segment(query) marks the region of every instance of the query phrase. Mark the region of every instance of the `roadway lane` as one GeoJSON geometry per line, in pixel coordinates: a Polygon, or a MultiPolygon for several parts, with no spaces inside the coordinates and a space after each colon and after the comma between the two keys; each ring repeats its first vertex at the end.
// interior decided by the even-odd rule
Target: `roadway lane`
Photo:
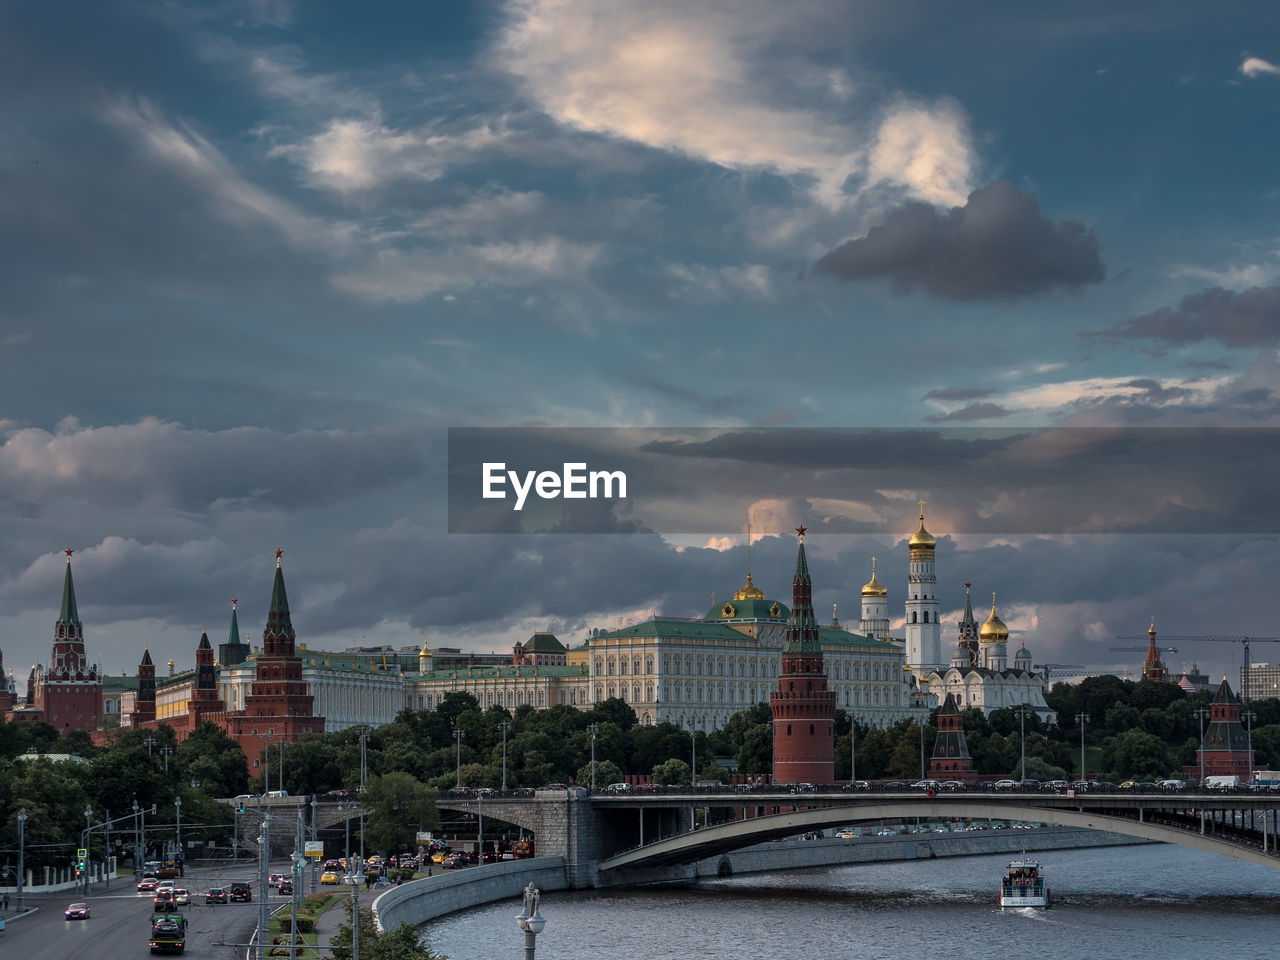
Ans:
{"type": "MultiPolygon", "coordinates": [[[[95,886],[95,893],[87,897],[70,892],[26,897],[27,907],[38,906],[40,911],[15,920],[12,899],[4,933],[0,933],[0,955],[17,960],[101,960],[108,957],[149,956],[150,921],[154,911],[152,894],[135,892],[132,878],[122,878],[112,883],[110,892],[95,886]],[[62,913],[71,902],[88,902],[92,913],[90,920],[65,920],[62,913]]],[[[229,867],[192,869],[180,882],[191,891],[192,905],[180,909],[189,922],[184,956],[198,960],[243,960],[244,950],[218,944],[247,943],[257,924],[259,913],[259,883],[252,879],[253,869],[242,864],[238,869],[229,867]],[[251,881],[254,899],[251,903],[205,904],[203,895],[210,886],[226,886],[235,879],[251,881]]],[[[289,897],[276,897],[273,890],[268,901],[272,909],[288,903],[289,897]]],[[[283,864],[272,872],[283,872],[287,867],[283,864]]]]}

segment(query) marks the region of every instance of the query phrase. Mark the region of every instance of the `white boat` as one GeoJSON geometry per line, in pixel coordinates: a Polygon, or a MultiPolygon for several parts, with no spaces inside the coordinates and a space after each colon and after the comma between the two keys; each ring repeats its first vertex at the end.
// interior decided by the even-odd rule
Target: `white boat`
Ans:
{"type": "Polygon", "coordinates": [[[1039,862],[1025,858],[1011,861],[1001,884],[999,896],[999,905],[1003,908],[1049,908],[1051,901],[1051,894],[1040,872],[1039,862]]]}

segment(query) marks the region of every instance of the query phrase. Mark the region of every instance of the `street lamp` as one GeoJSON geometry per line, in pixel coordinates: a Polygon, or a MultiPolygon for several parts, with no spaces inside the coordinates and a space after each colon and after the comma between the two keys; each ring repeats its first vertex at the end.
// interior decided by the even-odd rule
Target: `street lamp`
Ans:
{"type": "Polygon", "coordinates": [[[184,863],[184,858],[182,853],[181,836],[181,809],[182,801],[180,797],[175,797],[175,834],[176,856],[179,866],[180,876],[185,876],[184,863]]]}
{"type": "Polygon", "coordinates": [[[505,792],[507,788],[507,733],[512,723],[507,721],[499,722],[503,735],[503,765],[502,790],[505,792]]]}
{"type": "Polygon", "coordinates": [[[515,917],[518,928],[525,932],[525,960],[535,960],[536,940],[537,935],[545,928],[546,921],[538,911],[540,899],[540,892],[530,882],[523,892],[522,911],[515,917]]]}
{"type": "Polygon", "coordinates": [[[1026,758],[1025,753],[1025,721],[1027,714],[1026,704],[1019,706],[1018,713],[1020,720],[1020,748],[1021,752],[1020,785],[1025,789],[1026,774],[1025,763],[1026,758]]]}
{"type": "Polygon", "coordinates": [[[349,861],[349,871],[344,878],[345,882],[352,886],[352,923],[353,949],[352,956],[353,960],[359,960],[359,914],[358,891],[360,883],[363,882],[363,858],[358,858],[349,861]]]}
{"type": "Polygon", "coordinates": [[[924,734],[924,724],[918,725],[919,733],[920,772],[920,779],[925,780],[924,734]]]}
{"type": "Polygon", "coordinates": [[[1248,780],[1252,784],[1253,776],[1253,759],[1252,740],[1251,736],[1252,732],[1252,724],[1256,719],[1256,714],[1251,711],[1243,713],[1242,718],[1247,721],[1248,743],[1248,780]]]}
{"type": "Polygon", "coordinates": [[[1201,707],[1194,712],[1200,722],[1200,744],[1199,755],[1200,777],[1200,789],[1203,794],[1205,777],[1204,760],[1204,720],[1210,715],[1210,711],[1201,707]]]}
{"type": "Polygon", "coordinates": [[[1087,778],[1085,764],[1085,725],[1090,719],[1088,715],[1084,713],[1076,714],[1076,721],[1080,724],[1081,738],[1081,781],[1087,782],[1087,778]]]}
{"type": "Polygon", "coordinates": [[[696,785],[697,778],[696,757],[696,730],[690,730],[691,740],[691,788],[696,785]]]}
{"type": "Polygon", "coordinates": [[[259,924],[257,938],[259,960],[268,956],[264,945],[268,932],[269,917],[268,908],[270,839],[270,825],[271,815],[269,811],[264,814],[257,842],[258,844],[260,892],[259,924]]]}
{"type": "Polygon", "coordinates": [[[163,768],[166,775],[168,771],[168,762],[169,758],[174,752],[174,748],[170,746],[165,746],[161,748],[160,752],[163,758],[164,767],[163,768]]]}
{"type": "Polygon", "coordinates": [[[590,781],[591,790],[594,791],[596,786],[596,774],[595,745],[597,737],[597,724],[593,723],[588,726],[591,744],[591,783],[590,781]]]}
{"type": "Polygon", "coordinates": [[[850,789],[856,789],[856,720],[851,717],[851,768],[850,789]]]}
{"type": "Polygon", "coordinates": [[[462,788],[461,777],[461,768],[460,751],[461,741],[465,736],[465,732],[462,728],[455,729],[455,735],[457,751],[456,755],[457,777],[456,788],[462,788]]]}
{"type": "Polygon", "coordinates": [[[135,797],[132,804],[132,808],[135,822],[135,852],[134,856],[135,872],[135,881],[140,881],[141,877],[141,834],[139,826],[139,814],[140,810],[138,802],[135,797]]]}
{"type": "Polygon", "coordinates": [[[89,874],[88,870],[89,864],[88,850],[91,831],[92,807],[87,805],[84,812],[86,819],[85,840],[83,846],[85,850],[86,854],[81,870],[84,891],[87,896],[89,892],[89,874]]]}
{"type": "Polygon", "coordinates": [[[17,896],[17,909],[22,912],[25,908],[24,895],[24,875],[25,823],[28,818],[25,807],[19,809],[17,817],[19,846],[18,861],[17,896]]]}

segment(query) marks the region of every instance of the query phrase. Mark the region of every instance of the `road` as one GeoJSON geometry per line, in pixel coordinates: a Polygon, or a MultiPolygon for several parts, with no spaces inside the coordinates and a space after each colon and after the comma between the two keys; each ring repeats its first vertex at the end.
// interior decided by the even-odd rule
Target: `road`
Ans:
{"type": "MultiPolygon", "coordinates": [[[[109,892],[98,885],[89,897],[71,892],[26,897],[27,906],[41,909],[16,920],[12,899],[4,933],[0,933],[0,955],[19,960],[94,960],[149,956],[148,942],[153,905],[152,894],[136,892],[132,878],[122,877],[112,882],[109,892]],[[88,902],[92,913],[89,920],[66,921],[62,913],[71,902],[88,902]]],[[[190,870],[182,881],[192,893],[192,905],[180,909],[189,922],[184,956],[196,960],[243,960],[246,951],[228,945],[247,943],[259,920],[259,883],[256,878],[256,865],[242,863],[239,867],[201,868],[190,870]],[[211,886],[226,886],[234,879],[251,881],[254,899],[251,903],[204,904],[204,892],[211,886]]],[[[273,891],[268,901],[272,909],[289,903],[289,897],[276,897],[273,891]]],[[[288,864],[282,863],[271,872],[285,872],[288,864]]]]}

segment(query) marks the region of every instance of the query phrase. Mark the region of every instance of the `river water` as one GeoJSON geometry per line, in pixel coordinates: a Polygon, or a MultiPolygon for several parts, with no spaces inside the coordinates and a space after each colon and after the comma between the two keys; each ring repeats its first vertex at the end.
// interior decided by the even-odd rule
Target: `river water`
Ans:
{"type": "MultiPolygon", "coordinates": [[[[1280,954],[1280,871],[1168,844],[1034,853],[1053,893],[1053,909],[1001,911],[993,904],[1009,856],[1003,854],[798,870],[703,881],[692,887],[546,894],[540,909],[548,924],[537,940],[537,960],[585,960],[596,957],[653,960],[838,960],[939,957],[956,960],[1027,957],[1134,960],[1153,956],[1157,960],[1271,960],[1280,954]]],[[[453,960],[523,957],[523,934],[513,921],[521,906],[515,899],[442,918],[423,927],[423,943],[453,960]]]]}

